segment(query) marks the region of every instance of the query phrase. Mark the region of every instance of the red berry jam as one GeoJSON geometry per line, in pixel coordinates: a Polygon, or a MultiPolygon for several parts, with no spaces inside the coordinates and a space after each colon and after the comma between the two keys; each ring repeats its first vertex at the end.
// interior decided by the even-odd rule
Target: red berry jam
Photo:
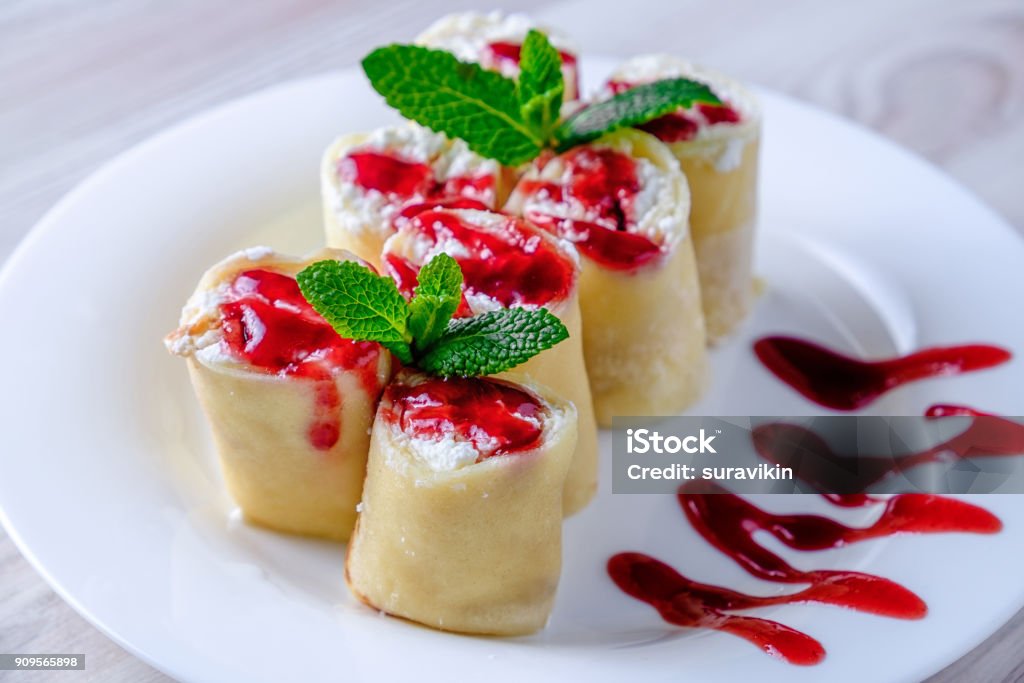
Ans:
{"type": "Polygon", "coordinates": [[[411,383],[393,382],[385,391],[385,399],[392,407],[385,416],[404,433],[419,439],[439,441],[451,434],[457,441],[472,442],[480,453],[477,462],[493,457],[531,450],[540,444],[543,429],[544,409],[539,399],[525,390],[498,380],[483,378],[441,378],[416,375],[411,383]]]}
{"type": "Polygon", "coordinates": [[[608,268],[620,270],[635,270],[656,260],[662,253],[660,245],[645,236],[636,233],[635,199],[641,188],[634,159],[625,153],[613,149],[580,146],[561,156],[566,168],[567,183],[542,180],[524,180],[517,189],[525,196],[525,217],[542,227],[576,244],[582,254],[608,268]],[[544,207],[551,202],[581,208],[588,220],[564,218],[546,213],[544,207]]]}
{"type": "MultiPolygon", "coordinates": [[[[721,124],[735,124],[741,122],[741,116],[733,107],[726,103],[719,105],[700,103],[688,109],[681,109],[644,123],[639,128],[654,135],[664,142],[679,142],[693,139],[702,126],[721,124]]],[[[615,95],[630,89],[637,84],[620,81],[609,81],[606,85],[611,94],[615,95]]]]}
{"type": "Polygon", "coordinates": [[[408,160],[393,152],[361,150],[350,153],[338,161],[338,174],[341,179],[354,184],[365,190],[374,190],[399,200],[431,200],[455,197],[465,197],[491,203],[495,200],[495,177],[491,174],[485,173],[473,176],[452,176],[443,181],[436,178],[432,168],[427,164],[408,160]]]}
{"type": "MultiPolygon", "coordinates": [[[[459,245],[449,250],[463,271],[464,293],[485,295],[505,307],[528,305],[542,306],[565,300],[571,293],[574,283],[576,266],[572,258],[544,233],[524,220],[499,214],[445,209],[429,209],[418,213],[402,224],[398,231],[410,242],[428,241],[432,245],[459,245]]],[[[418,272],[424,263],[411,261],[408,254],[394,253],[386,246],[383,265],[404,293],[411,296],[418,272]]],[[[472,315],[470,308],[464,297],[457,315],[472,315]]]]}
{"type": "Polygon", "coordinates": [[[308,431],[311,444],[322,450],[330,449],[340,439],[340,419],[341,399],[332,375],[339,370],[357,372],[366,391],[375,397],[381,389],[377,373],[380,349],[376,343],[342,339],[302,296],[294,277],[265,269],[251,269],[238,274],[228,289],[220,306],[223,347],[227,353],[253,367],[275,374],[301,377],[317,381],[315,418],[308,431]]]}

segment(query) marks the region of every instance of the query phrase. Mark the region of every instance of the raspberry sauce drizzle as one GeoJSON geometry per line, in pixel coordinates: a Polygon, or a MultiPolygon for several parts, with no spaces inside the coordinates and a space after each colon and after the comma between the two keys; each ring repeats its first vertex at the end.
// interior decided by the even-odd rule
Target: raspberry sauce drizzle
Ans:
{"type": "Polygon", "coordinates": [[[607,148],[580,147],[562,155],[570,181],[565,185],[551,181],[537,180],[522,181],[519,190],[527,197],[525,216],[538,225],[576,244],[583,255],[610,269],[634,271],[658,259],[662,254],[661,246],[645,236],[631,231],[636,225],[635,199],[641,188],[634,159],[624,153],[607,148]],[[539,203],[554,202],[580,206],[591,220],[564,218],[547,213],[541,208],[529,206],[534,198],[539,203]]]}
{"type": "Polygon", "coordinates": [[[406,434],[414,437],[439,441],[449,434],[459,441],[474,443],[479,453],[477,463],[490,457],[512,454],[537,448],[542,436],[542,406],[539,400],[527,391],[502,381],[483,378],[443,378],[423,376],[410,381],[395,380],[385,391],[385,399],[392,407],[384,416],[406,434]]]}
{"type": "MultiPolygon", "coordinates": [[[[547,306],[566,300],[570,295],[575,282],[576,266],[572,258],[535,227],[517,218],[493,213],[477,215],[478,223],[473,222],[474,215],[441,208],[418,211],[400,226],[399,231],[418,243],[426,239],[431,245],[456,243],[458,248],[448,249],[461,268],[463,276],[463,298],[455,316],[462,317],[473,315],[465,294],[483,295],[505,307],[528,305],[547,306]]],[[[423,263],[416,263],[394,252],[390,243],[386,246],[383,260],[386,268],[404,294],[411,296],[415,287],[417,274],[423,263]]]]}
{"type": "Polygon", "coordinates": [[[907,530],[922,531],[898,515],[890,515],[888,508],[877,524],[867,529],[854,529],[817,515],[780,515],[767,512],[736,495],[713,485],[699,489],[704,493],[681,490],[678,500],[689,522],[705,540],[754,576],[768,581],[810,584],[809,593],[800,600],[827,603],[859,611],[897,618],[916,619],[923,617],[927,610],[923,601],[905,588],[884,578],[858,572],[835,570],[802,571],[795,568],[754,540],[755,531],[766,531],[791,548],[807,551],[839,547],[862,540],[890,535],[907,530]]]}
{"type": "Polygon", "coordinates": [[[828,497],[834,504],[849,507],[885,506],[879,519],[867,528],[850,527],[818,515],[770,513],[715,485],[681,487],[677,500],[688,520],[705,540],[757,578],[788,584],[809,584],[806,588],[790,594],[763,597],[744,594],[726,588],[694,582],[653,557],[637,553],[620,553],[610,559],[607,568],[612,581],[627,594],[654,607],[668,623],[689,628],[706,628],[731,633],[752,642],[768,654],[795,665],[817,664],[825,657],[824,647],[810,636],[774,621],[730,614],[725,611],[792,603],[822,603],[895,618],[919,619],[926,615],[927,605],[908,589],[883,577],[843,570],[798,570],[756,542],[754,534],[766,531],[791,548],[804,551],[841,547],[855,542],[905,533],[996,533],[1003,527],[999,519],[982,508],[953,499],[927,494],[902,494],[884,501],[862,494],[828,497]]]}
{"type": "Polygon", "coordinates": [[[996,416],[995,414],[983,411],[967,406],[952,404],[934,404],[926,409],[925,416],[931,418],[937,418],[955,416],[996,416]]]}
{"type": "Polygon", "coordinates": [[[621,553],[610,558],[607,568],[610,578],[624,593],[653,606],[667,623],[688,628],[705,628],[730,633],[749,641],[767,653],[791,664],[810,665],[819,663],[826,655],[823,646],[812,637],[775,621],[753,617],[728,614],[722,610],[734,610],[804,601],[797,597],[806,591],[797,594],[758,598],[724,588],[696,582],[683,576],[670,566],[652,557],[639,553],[621,553]]]}
{"type": "MultiPolygon", "coordinates": [[[[768,532],[785,545],[796,550],[807,551],[844,547],[853,543],[905,533],[964,533],[989,534],[1001,531],[1002,525],[998,518],[980,507],[944,496],[914,493],[900,494],[887,499],[865,499],[857,507],[884,505],[880,517],[868,527],[849,527],[826,517],[810,514],[777,514],[768,512],[714,484],[684,489],[678,495],[679,502],[689,522],[709,543],[728,556],[752,575],[767,580],[785,583],[813,583],[823,574],[850,574],[846,572],[808,572],[797,570],[753,540],[757,530],[768,532]]],[[[913,609],[905,609],[908,618],[913,618],[913,609]]],[[[843,605],[866,612],[855,604],[843,605]]]]}
{"type": "Polygon", "coordinates": [[[773,336],[760,339],[754,344],[754,351],[761,363],[777,377],[810,400],[828,408],[845,411],[859,409],[871,403],[887,392],[906,383],[927,378],[952,375],[989,368],[1006,362],[1013,356],[1006,350],[992,345],[970,345],[930,348],[900,357],[877,361],[864,361],[840,354],[815,343],[788,336],[773,336]]]}
{"type": "Polygon", "coordinates": [[[442,181],[436,178],[432,168],[427,164],[408,160],[391,151],[353,151],[339,160],[337,169],[340,178],[353,183],[365,190],[373,190],[400,200],[423,201],[462,197],[487,202],[494,202],[495,178],[490,173],[473,176],[454,176],[442,181]]]}
{"type": "Polygon", "coordinates": [[[341,430],[340,420],[342,399],[334,379],[335,370],[357,372],[364,390],[375,398],[381,389],[377,373],[380,350],[378,344],[342,339],[302,296],[294,277],[265,269],[251,269],[238,274],[225,294],[220,309],[224,349],[231,356],[270,373],[305,378],[315,382],[314,416],[308,431],[309,442],[318,450],[329,450],[339,441],[341,430]]]}

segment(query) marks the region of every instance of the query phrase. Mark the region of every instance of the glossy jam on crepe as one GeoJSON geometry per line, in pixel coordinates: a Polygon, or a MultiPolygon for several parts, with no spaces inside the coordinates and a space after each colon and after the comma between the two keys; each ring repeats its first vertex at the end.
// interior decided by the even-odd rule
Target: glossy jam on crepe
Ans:
{"type": "Polygon", "coordinates": [[[374,190],[400,200],[421,201],[458,197],[465,197],[492,202],[495,189],[495,177],[489,173],[473,176],[453,176],[441,181],[437,179],[430,165],[404,159],[399,153],[381,150],[360,150],[351,152],[339,160],[337,166],[339,177],[366,190],[374,190]]]}
{"type": "Polygon", "coordinates": [[[315,312],[302,295],[293,276],[264,269],[251,269],[237,275],[226,292],[220,307],[224,347],[229,355],[252,366],[269,372],[317,380],[316,416],[309,430],[310,441],[320,450],[330,449],[339,439],[341,426],[338,421],[341,398],[332,377],[337,370],[357,371],[367,392],[375,396],[379,391],[377,370],[380,346],[372,342],[358,342],[341,338],[321,316],[315,312]]]}
{"type": "Polygon", "coordinates": [[[439,441],[449,435],[459,441],[472,442],[479,452],[478,463],[486,458],[531,450],[539,446],[542,435],[542,406],[539,399],[523,389],[498,380],[431,377],[414,384],[391,384],[385,392],[386,400],[393,407],[386,417],[397,425],[402,432],[416,438],[439,441]]]}
{"type": "MultiPolygon", "coordinates": [[[[491,213],[478,214],[440,209],[428,209],[417,213],[399,228],[418,244],[428,243],[432,250],[437,244],[456,245],[448,250],[458,263],[463,273],[465,293],[484,295],[503,307],[528,305],[543,306],[566,300],[572,291],[575,281],[575,264],[565,252],[539,234],[537,228],[517,218],[491,213]],[[480,220],[470,220],[475,214],[480,220]]],[[[408,296],[412,294],[421,263],[416,263],[405,255],[386,250],[384,257],[385,268],[408,296]]],[[[456,315],[465,316],[472,313],[465,297],[456,315]]]]}
{"type": "Polygon", "coordinates": [[[545,180],[526,180],[519,189],[528,201],[532,198],[542,198],[544,202],[571,203],[581,205],[589,220],[562,218],[544,213],[542,209],[528,209],[525,216],[535,223],[576,244],[582,254],[607,267],[620,270],[634,270],[654,261],[662,254],[661,246],[645,236],[632,231],[636,223],[635,199],[641,188],[635,160],[625,153],[613,149],[584,146],[576,148],[561,156],[566,165],[568,182],[564,184],[545,180]]]}

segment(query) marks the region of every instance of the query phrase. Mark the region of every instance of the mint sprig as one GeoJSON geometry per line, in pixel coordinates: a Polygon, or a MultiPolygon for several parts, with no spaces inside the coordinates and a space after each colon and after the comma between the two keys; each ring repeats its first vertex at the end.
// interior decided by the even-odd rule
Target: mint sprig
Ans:
{"type": "Polygon", "coordinates": [[[446,376],[462,376],[495,374],[519,365],[543,350],[551,347],[567,338],[569,333],[559,319],[544,309],[532,310],[519,308],[491,311],[478,316],[453,321],[447,331],[420,361],[420,367],[430,373],[446,376]]]}
{"type": "Polygon", "coordinates": [[[515,82],[476,64],[461,62],[448,52],[416,46],[394,44],[376,49],[363,59],[362,65],[373,87],[402,115],[436,131],[464,140],[473,151],[507,165],[514,166],[534,158],[544,146],[545,138],[523,120],[515,82]]]}
{"type": "Polygon", "coordinates": [[[409,303],[408,327],[415,340],[416,349],[421,352],[435,343],[444,333],[452,316],[460,305],[463,277],[459,265],[451,256],[442,253],[433,258],[420,270],[413,298],[409,303]]]}
{"type": "Polygon", "coordinates": [[[464,140],[472,151],[508,166],[518,166],[534,159],[547,147],[562,151],[623,127],[636,126],[680,108],[699,102],[719,105],[720,101],[705,84],[679,78],[636,86],[602,102],[593,104],[563,121],[560,117],[565,88],[561,56],[543,33],[531,29],[520,50],[520,74],[516,81],[472,63],[462,62],[447,51],[409,45],[394,44],[375,49],[361,61],[373,88],[404,116],[440,133],[464,140]]]}
{"type": "Polygon", "coordinates": [[[636,126],[674,111],[681,107],[689,107],[696,103],[721,104],[720,100],[706,84],[682,78],[674,78],[638,85],[607,100],[590,105],[564,121],[555,132],[558,152],[598,138],[604,134],[620,128],[636,126]]]}
{"type": "Polygon", "coordinates": [[[393,280],[375,274],[363,265],[350,261],[341,262],[327,260],[314,263],[298,273],[296,278],[303,295],[313,307],[342,337],[355,340],[370,340],[379,342],[391,351],[404,363],[411,363],[413,358],[410,346],[413,339],[407,327],[408,305],[393,280]]]}
{"type": "Polygon", "coordinates": [[[451,319],[461,300],[462,274],[456,260],[442,253],[421,268],[412,300],[407,303],[390,277],[377,275],[364,265],[354,262],[318,261],[297,274],[300,291],[313,308],[343,337],[360,341],[376,341],[392,351],[402,363],[436,375],[469,377],[493,374],[515,367],[568,337],[568,332],[560,320],[545,309],[501,309],[471,318],[451,319]]]}
{"type": "Polygon", "coordinates": [[[516,84],[516,91],[522,120],[533,129],[544,143],[550,142],[552,132],[558,124],[565,91],[565,85],[561,70],[562,63],[561,56],[541,32],[530,29],[522,45],[520,55],[520,76],[516,84]]]}

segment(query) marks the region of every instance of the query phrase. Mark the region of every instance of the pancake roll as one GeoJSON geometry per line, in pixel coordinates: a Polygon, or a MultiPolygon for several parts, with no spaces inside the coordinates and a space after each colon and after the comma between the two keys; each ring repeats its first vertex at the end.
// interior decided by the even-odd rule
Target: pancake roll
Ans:
{"type": "Polygon", "coordinates": [[[532,633],[544,627],[552,607],[561,567],[562,489],[576,443],[576,417],[573,405],[526,386],[490,378],[444,379],[404,370],[384,392],[373,427],[366,483],[357,524],[346,558],[346,579],[355,596],[375,609],[438,629],[466,633],[510,636],[532,633]]]}
{"type": "Polygon", "coordinates": [[[495,309],[515,307],[534,309],[543,307],[558,317],[567,328],[570,338],[501,375],[506,379],[544,386],[575,405],[579,418],[578,441],[566,481],[563,499],[566,515],[582,509],[596,493],[598,476],[598,450],[597,429],[584,360],[578,289],[580,274],[579,258],[573,245],[521,219],[492,211],[461,208],[432,208],[411,212],[396,233],[385,244],[383,255],[384,267],[408,297],[412,295],[419,269],[440,252],[454,257],[463,272],[463,300],[454,317],[478,315],[495,309]]]}
{"type": "Polygon", "coordinates": [[[232,255],[206,271],[183,311],[179,327],[165,339],[170,352],[186,359],[192,384],[211,427],[227,488],[248,521],[280,531],[344,541],[351,535],[362,487],[369,444],[369,433],[377,401],[391,373],[390,355],[375,343],[342,339],[304,299],[295,280],[296,273],[309,264],[323,259],[354,260],[350,253],[327,249],[303,259],[280,255],[267,248],[254,248],[232,255]]]}
{"type": "Polygon", "coordinates": [[[601,96],[608,97],[638,84],[670,78],[684,77],[707,84],[723,103],[719,106],[703,104],[668,114],[640,126],[664,142],[677,158],[689,183],[691,195],[690,222],[700,281],[703,308],[709,341],[713,343],[732,333],[749,312],[753,304],[754,288],[752,268],[755,234],[761,114],[756,99],[745,87],[725,76],[671,55],[646,55],[631,59],[614,71],[601,96]]]}
{"type": "Polygon", "coordinates": [[[472,12],[450,14],[439,19],[416,38],[415,42],[423,46],[450,51],[462,61],[477,63],[489,70],[496,71],[509,78],[518,78],[521,47],[528,32],[533,28],[543,32],[551,43],[560,53],[562,64],[561,68],[565,84],[564,100],[571,101],[579,98],[579,79],[576,47],[560,32],[536,24],[532,19],[522,14],[505,14],[499,11],[486,13],[472,12]]]}
{"type": "Polygon", "coordinates": [[[412,204],[442,202],[454,199],[470,199],[492,209],[501,205],[514,182],[514,175],[495,161],[475,154],[460,140],[453,140],[410,122],[409,124],[381,128],[368,133],[354,133],[341,136],[326,150],[321,163],[321,186],[326,242],[329,247],[349,250],[379,270],[383,242],[393,233],[395,220],[404,208],[412,204]]]}
{"type": "Polygon", "coordinates": [[[621,130],[556,156],[547,155],[533,163],[513,192],[506,209],[575,244],[581,255],[580,303],[582,312],[584,353],[598,424],[609,427],[613,416],[676,414],[700,397],[707,380],[705,333],[695,259],[688,228],[689,194],[685,179],[673,154],[652,135],[636,130],[621,130]]]}

